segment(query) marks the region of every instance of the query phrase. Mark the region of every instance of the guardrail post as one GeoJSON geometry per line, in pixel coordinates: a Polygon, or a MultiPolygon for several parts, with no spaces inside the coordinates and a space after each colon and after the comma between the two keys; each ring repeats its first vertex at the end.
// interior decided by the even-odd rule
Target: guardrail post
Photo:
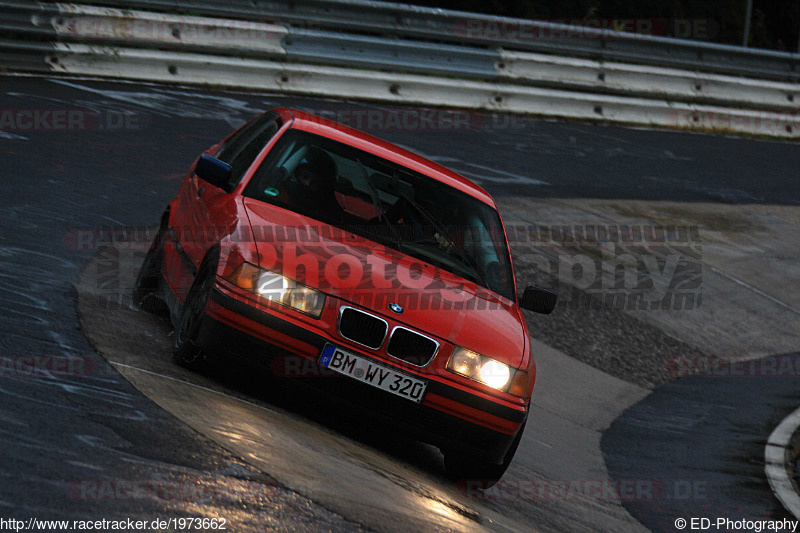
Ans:
{"type": "Polygon", "coordinates": [[[753,3],[752,0],[747,0],[745,19],[744,31],[743,40],[743,47],[748,47],[750,30],[751,21],[752,15],[752,7],[753,3]]]}

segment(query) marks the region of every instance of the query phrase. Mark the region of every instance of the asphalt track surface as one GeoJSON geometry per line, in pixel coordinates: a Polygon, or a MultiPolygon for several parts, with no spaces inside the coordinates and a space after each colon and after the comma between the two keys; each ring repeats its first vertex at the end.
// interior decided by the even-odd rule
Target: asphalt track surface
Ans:
{"type": "MultiPolygon", "coordinates": [[[[2,110],[87,110],[78,128],[61,129],[45,118],[38,128],[0,131],[3,155],[0,185],[0,298],[3,302],[0,353],[6,362],[0,382],[0,437],[5,456],[0,469],[0,508],[4,517],[45,519],[158,518],[225,515],[237,530],[294,529],[354,530],[364,525],[281,483],[186,426],[149,400],[103,360],[81,330],[74,286],[91,255],[69,244],[72,230],[108,226],[152,226],[196,155],[254,114],[278,104],[316,111],[334,109],[348,116],[377,106],[274,95],[243,94],[90,81],[5,77],[0,80],[2,110]],[[71,357],[74,373],[46,375],[27,375],[23,367],[27,356],[71,357]],[[107,480],[137,482],[161,493],[155,498],[130,498],[111,492],[107,480]],[[186,492],[199,486],[212,494],[236,497],[206,499],[201,507],[186,492]]],[[[797,206],[800,202],[800,183],[795,179],[800,153],[789,143],[479,115],[471,127],[457,131],[436,128],[424,131],[382,128],[375,134],[425,154],[476,180],[494,195],[537,198],[606,198],[797,206]]],[[[749,517],[785,517],[759,472],[764,453],[759,444],[779,420],[797,406],[796,379],[714,380],[710,378],[687,378],[667,384],[611,422],[600,443],[610,474],[615,480],[676,480],[695,488],[678,502],[671,484],[671,498],[623,500],[623,507],[649,530],[670,531],[678,513],[749,517]]],[[[526,524],[529,528],[553,530],[610,529],[607,524],[581,521],[565,515],[526,524]]],[[[572,460],[568,455],[530,453],[530,469],[536,473],[572,460]]],[[[535,510],[515,509],[517,524],[548,508],[547,502],[522,502],[535,510]]],[[[557,419],[550,430],[560,432],[557,419]]]]}
{"type": "MultiPolygon", "coordinates": [[[[673,497],[654,502],[630,500],[624,503],[632,515],[656,531],[669,531],[676,518],[702,518],[775,519],[790,518],[777,501],[769,498],[770,489],[764,476],[764,438],[797,406],[800,381],[796,376],[783,377],[748,375],[730,378],[721,377],[693,376],[670,382],[625,412],[604,434],[602,448],[612,478],[657,479],[664,489],[673,488],[673,497]]],[[[776,368],[785,363],[793,366],[798,354],[775,357],[776,368]]]]}

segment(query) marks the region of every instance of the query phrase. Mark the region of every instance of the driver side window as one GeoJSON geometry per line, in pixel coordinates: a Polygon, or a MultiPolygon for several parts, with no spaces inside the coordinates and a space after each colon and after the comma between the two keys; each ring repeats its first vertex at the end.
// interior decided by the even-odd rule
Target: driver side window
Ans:
{"type": "Polygon", "coordinates": [[[218,151],[214,156],[231,166],[231,176],[229,181],[230,185],[238,184],[244,174],[258,154],[277,132],[280,128],[280,117],[274,113],[268,113],[263,115],[244,127],[230,138],[218,151]]]}

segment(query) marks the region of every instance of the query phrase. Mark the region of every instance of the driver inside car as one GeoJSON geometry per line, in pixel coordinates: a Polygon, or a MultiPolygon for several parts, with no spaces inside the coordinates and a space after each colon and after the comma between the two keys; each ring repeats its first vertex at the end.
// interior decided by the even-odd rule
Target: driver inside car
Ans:
{"type": "Polygon", "coordinates": [[[293,178],[289,182],[282,196],[284,201],[298,210],[324,222],[337,224],[346,222],[347,214],[337,200],[335,190],[338,173],[336,163],[328,153],[317,147],[311,147],[295,170],[293,178]]]}

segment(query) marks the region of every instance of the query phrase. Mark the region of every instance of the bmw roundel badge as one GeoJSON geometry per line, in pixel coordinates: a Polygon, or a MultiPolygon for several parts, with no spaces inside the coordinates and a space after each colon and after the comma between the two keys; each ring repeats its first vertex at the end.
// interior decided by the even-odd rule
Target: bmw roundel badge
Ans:
{"type": "Polygon", "coordinates": [[[404,312],[404,308],[398,304],[396,303],[390,303],[389,305],[388,303],[388,308],[393,312],[397,314],[401,314],[404,312]]]}

